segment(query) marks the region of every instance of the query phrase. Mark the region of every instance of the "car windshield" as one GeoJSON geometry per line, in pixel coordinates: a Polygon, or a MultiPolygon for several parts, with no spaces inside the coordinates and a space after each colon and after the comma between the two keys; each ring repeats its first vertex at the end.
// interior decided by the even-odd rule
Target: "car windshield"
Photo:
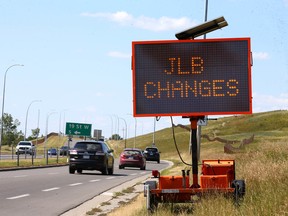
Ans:
{"type": "Polygon", "coordinates": [[[73,148],[77,149],[91,151],[101,151],[101,149],[102,149],[100,144],[96,143],[76,143],[75,147],[73,148]]]}
{"type": "Polygon", "coordinates": [[[141,153],[139,151],[131,150],[126,150],[128,151],[124,151],[123,154],[126,155],[137,155],[141,153]]]}
{"type": "Polygon", "coordinates": [[[149,149],[145,149],[149,152],[154,152],[152,153],[158,152],[158,150],[154,148],[147,148],[149,149]]]}
{"type": "Polygon", "coordinates": [[[22,145],[31,146],[31,143],[19,143],[19,145],[22,145]]]}

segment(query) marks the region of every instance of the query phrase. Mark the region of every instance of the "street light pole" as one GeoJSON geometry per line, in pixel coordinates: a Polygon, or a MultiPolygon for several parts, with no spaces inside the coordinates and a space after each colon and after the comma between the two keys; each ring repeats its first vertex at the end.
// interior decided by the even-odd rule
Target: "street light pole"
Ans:
{"type": "Polygon", "coordinates": [[[41,100],[35,100],[33,101],[29,104],[29,105],[27,109],[26,116],[25,125],[25,129],[24,142],[26,139],[27,125],[28,113],[31,105],[35,102],[41,102],[41,100]]]}
{"type": "Polygon", "coordinates": [[[119,136],[119,117],[116,115],[112,115],[116,118],[115,125],[115,134],[118,134],[116,136],[116,140],[118,140],[119,136]]]}
{"type": "Polygon", "coordinates": [[[124,137],[125,141],[125,149],[126,147],[127,133],[127,124],[125,119],[120,117],[119,119],[123,120],[125,124],[125,139],[124,137]]]}
{"type": "MultiPolygon", "coordinates": [[[[64,113],[63,126],[65,123],[65,112],[69,109],[65,109],[61,111],[60,110],[59,123],[59,134],[58,135],[60,140],[61,130],[61,125],[62,117],[62,113],[64,113]]],[[[65,132],[63,128],[62,134],[65,134],[65,132]]]]}
{"type": "Polygon", "coordinates": [[[48,136],[47,138],[48,134],[48,124],[49,116],[58,112],[51,112],[47,114],[46,121],[46,128],[45,135],[44,150],[44,157],[46,157],[46,150],[47,140],[48,136]]]}
{"type": "MultiPolygon", "coordinates": [[[[137,120],[135,116],[134,118],[135,122],[135,126],[134,131],[135,132],[134,137],[134,149],[136,146],[136,136],[137,124],[137,120]]],[[[133,117],[133,115],[131,114],[127,114],[130,115],[133,117]]]]}
{"type": "Polygon", "coordinates": [[[111,115],[109,115],[111,120],[111,141],[113,138],[113,119],[111,115]]]}
{"type": "Polygon", "coordinates": [[[2,103],[2,110],[1,125],[1,130],[0,145],[0,161],[1,159],[1,150],[3,138],[3,124],[4,110],[5,94],[6,80],[6,76],[9,69],[15,66],[25,66],[21,64],[15,64],[13,65],[12,65],[9,67],[7,69],[4,76],[3,92],[2,103]]]}
{"type": "Polygon", "coordinates": [[[134,149],[136,146],[136,135],[137,125],[137,121],[136,117],[134,117],[135,121],[135,130],[134,143],[134,149]]]}
{"type": "Polygon", "coordinates": [[[154,124],[153,131],[153,135],[152,146],[156,145],[155,144],[155,135],[156,123],[156,119],[157,117],[152,118],[154,119],[154,124]]]}

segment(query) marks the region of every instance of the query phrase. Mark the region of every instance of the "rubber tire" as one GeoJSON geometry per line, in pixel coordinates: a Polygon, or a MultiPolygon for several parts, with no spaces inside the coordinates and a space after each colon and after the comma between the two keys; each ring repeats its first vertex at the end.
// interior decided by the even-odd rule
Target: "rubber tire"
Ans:
{"type": "Polygon", "coordinates": [[[238,207],[240,204],[240,202],[243,198],[245,194],[246,190],[245,181],[243,180],[234,180],[232,183],[232,188],[235,188],[234,195],[233,194],[234,202],[238,207]]]}
{"type": "Polygon", "coordinates": [[[80,174],[82,174],[83,169],[82,171],[82,169],[77,169],[77,173],[80,174]]]}
{"type": "Polygon", "coordinates": [[[103,176],[104,175],[107,175],[108,173],[108,167],[107,162],[104,168],[103,168],[101,172],[103,176]]]}
{"type": "Polygon", "coordinates": [[[111,168],[108,168],[108,175],[113,175],[114,171],[114,162],[111,168]]]}
{"type": "Polygon", "coordinates": [[[74,169],[70,167],[69,168],[69,173],[71,174],[75,174],[75,169],[74,169]]]}
{"type": "Polygon", "coordinates": [[[139,169],[141,170],[146,170],[146,166],[144,166],[139,169]]]}

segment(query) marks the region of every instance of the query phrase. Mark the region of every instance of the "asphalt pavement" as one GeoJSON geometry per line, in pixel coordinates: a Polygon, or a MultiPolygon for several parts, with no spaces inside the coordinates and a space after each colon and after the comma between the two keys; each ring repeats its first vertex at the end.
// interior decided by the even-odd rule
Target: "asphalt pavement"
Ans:
{"type": "MultiPolygon", "coordinates": [[[[149,174],[136,178],[128,182],[126,182],[116,187],[104,192],[103,193],[84,203],[68,211],[61,215],[62,216],[86,216],[87,214],[86,213],[90,211],[94,208],[96,208],[101,211],[95,212],[94,216],[103,215],[104,215],[110,212],[119,207],[120,207],[120,203],[127,203],[140,194],[143,193],[145,181],[152,176],[152,173],[149,173],[149,174]],[[122,193],[122,191],[130,187],[134,188],[133,192],[129,193],[122,193]],[[109,205],[104,205],[102,204],[109,201],[109,205]],[[119,193],[121,193],[121,195],[117,196],[114,195],[119,193]]],[[[173,163],[169,161],[166,161],[169,165],[166,169],[170,168],[173,164],[173,163]]]]}

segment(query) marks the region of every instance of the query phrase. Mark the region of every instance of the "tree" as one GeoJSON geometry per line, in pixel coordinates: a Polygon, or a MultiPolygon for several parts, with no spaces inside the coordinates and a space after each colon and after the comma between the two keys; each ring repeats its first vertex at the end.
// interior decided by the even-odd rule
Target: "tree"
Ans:
{"type": "Polygon", "coordinates": [[[119,134],[113,134],[111,138],[109,139],[112,140],[122,140],[122,139],[119,134]]]}
{"type": "Polygon", "coordinates": [[[12,145],[16,145],[19,141],[23,139],[24,136],[21,130],[20,132],[17,131],[17,127],[21,124],[19,120],[17,119],[13,120],[13,118],[11,115],[11,114],[4,113],[3,118],[3,120],[1,119],[0,123],[3,124],[3,130],[2,145],[7,145],[11,146],[12,145]]]}
{"type": "Polygon", "coordinates": [[[31,132],[32,132],[31,136],[28,137],[28,140],[32,140],[38,138],[40,133],[40,129],[38,128],[34,129],[32,129],[31,132]]]}

